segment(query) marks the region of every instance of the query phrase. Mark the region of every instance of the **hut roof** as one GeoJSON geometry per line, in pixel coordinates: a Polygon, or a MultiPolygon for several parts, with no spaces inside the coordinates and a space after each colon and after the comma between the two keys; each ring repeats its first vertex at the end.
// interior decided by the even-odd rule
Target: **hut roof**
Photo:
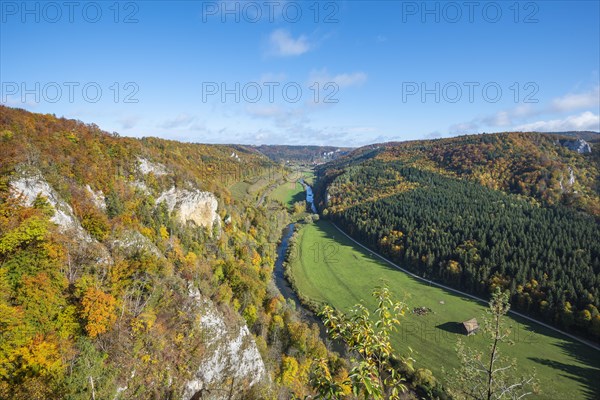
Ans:
{"type": "Polygon", "coordinates": [[[479,328],[479,326],[477,321],[474,317],[473,319],[471,319],[462,323],[462,324],[467,332],[467,334],[471,334],[476,332],[479,328]]]}

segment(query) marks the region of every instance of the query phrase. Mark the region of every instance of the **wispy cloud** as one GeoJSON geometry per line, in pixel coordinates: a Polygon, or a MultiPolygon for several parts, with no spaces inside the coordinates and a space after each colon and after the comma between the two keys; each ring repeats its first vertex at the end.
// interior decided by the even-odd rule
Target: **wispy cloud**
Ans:
{"type": "MultiPolygon", "coordinates": [[[[304,94],[301,101],[294,103],[279,100],[274,103],[267,103],[265,97],[262,102],[245,106],[245,111],[250,117],[271,120],[279,128],[288,128],[292,126],[305,125],[310,121],[309,116],[313,113],[335,106],[339,97],[339,89],[359,85],[366,81],[367,76],[364,72],[342,73],[334,75],[328,73],[326,69],[314,70],[309,74],[309,78],[302,85],[296,82],[301,88],[304,94]],[[313,92],[315,83],[319,83],[319,95],[316,101],[313,92]],[[324,85],[332,82],[338,86],[334,89],[324,85]],[[330,96],[326,100],[324,96],[330,96]]],[[[270,81],[283,84],[285,80],[285,75],[268,73],[261,76],[259,81],[264,82],[270,81]]]]}
{"type": "Polygon", "coordinates": [[[481,128],[497,128],[517,130],[557,131],[568,130],[583,130],[587,129],[598,130],[598,115],[589,109],[598,110],[600,107],[600,86],[597,86],[587,92],[571,93],[553,99],[544,107],[535,107],[531,104],[525,104],[509,109],[499,111],[493,114],[477,117],[470,121],[454,124],[449,127],[450,133],[465,133],[477,131],[481,128]],[[563,115],[559,119],[557,114],[565,113],[578,110],[586,110],[579,114],[563,115]],[[543,116],[550,116],[550,118],[542,119],[543,116]],[[539,119],[532,122],[534,117],[539,119]]]}
{"type": "Polygon", "coordinates": [[[268,54],[270,55],[282,57],[297,56],[308,52],[311,48],[308,38],[304,35],[294,38],[289,31],[282,29],[274,30],[269,37],[269,49],[268,54]]]}
{"type": "Polygon", "coordinates": [[[332,75],[328,73],[327,69],[322,69],[320,70],[315,70],[311,71],[309,78],[309,83],[311,84],[317,82],[322,84],[331,82],[337,84],[339,88],[343,88],[353,86],[357,86],[363,84],[367,79],[367,74],[363,72],[343,73],[335,75],[332,75]]]}
{"type": "Polygon", "coordinates": [[[485,124],[491,126],[504,127],[512,125],[512,117],[513,113],[511,109],[511,111],[500,111],[493,115],[482,118],[481,121],[485,124]]]}
{"type": "Polygon", "coordinates": [[[121,125],[122,129],[126,130],[134,128],[140,120],[141,118],[138,116],[127,115],[119,119],[118,120],[117,122],[121,125]]]}
{"type": "Polygon", "coordinates": [[[589,111],[587,111],[577,115],[570,115],[563,119],[543,120],[537,121],[516,126],[514,130],[525,131],[540,131],[544,132],[580,130],[589,130],[600,131],[600,116],[589,111]]]}
{"type": "Polygon", "coordinates": [[[424,136],[425,139],[438,139],[443,137],[442,133],[441,133],[438,131],[434,131],[429,133],[424,136]]]}
{"type": "Polygon", "coordinates": [[[277,105],[270,105],[254,104],[246,107],[246,111],[251,117],[272,120],[277,127],[284,128],[299,124],[304,124],[309,122],[308,113],[311,111],[306,107],[302,106],[293,108],[289,107],[284,107],[277,105]]]}
{"type": "Polygon", "coordinates": [[[286,81],[287,77],[285,73],[275,73],[270,72],[262,74],[258,80],[259,83],[263,84],[266,82],[281,82],[286,81]]]}
{"type": "Polygon", "coordinates": [[[449,133],[453,134],[468,133],[473,133],[478,131],[479,129],[479,124],[474,121],[469,121],[471,122],[464,122],[453,124],[448,128],[449,132],[449,133]]]}
{"type": "Polygon", "coordinates": [[[189,128],[196,119],[193,115],[185,114],[180,114],[174,118],[164,121],[158,125],[159,128],[168,129],[185,128],[189,128]]]}
{"type": "Polygon", "coordinates": [[[585,108],[600,108],[600,86],[598,86],[588,92],[569,94],[559,98],[555,98],[552,102],[552,109],[556,111],[570,111],[585,108]]]}

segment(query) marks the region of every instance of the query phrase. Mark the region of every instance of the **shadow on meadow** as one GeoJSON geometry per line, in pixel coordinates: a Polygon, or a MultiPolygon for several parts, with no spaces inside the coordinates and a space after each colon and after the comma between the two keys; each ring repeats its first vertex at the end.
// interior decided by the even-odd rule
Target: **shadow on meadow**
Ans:
{"type": "Polygon", "coordinates": [[[565,353],[576,355],[577,359],[586,366],[567,364],[554,360],[538,357],[529,357],[529,359],[535,362],[552,368],[562,375],[579,383],[584,387],[583,391],[586,395],[586,399],[594,400],[599,398],[600,390],[600,368],[594,367],[589,365],[599,365],[600,356],[600,352],[580,343],[574,342],[562,342],[556,345],[565,353]]]}
{"type": "Polygon", "coordinates": [[[463,336],[465,332],[463,327],[462,326],[459,322],[445,322],[445,323],[437,325],[436,328],[443,330],[442,331],[454,334],[463,334],[463,336]]]}
{"type": "Polygon", "coordinates": [[[306,195],[304,191],[302,191],[294,194],[291,199],[291,205],[292,205],[297,202],[306,200],[306,195]]]}

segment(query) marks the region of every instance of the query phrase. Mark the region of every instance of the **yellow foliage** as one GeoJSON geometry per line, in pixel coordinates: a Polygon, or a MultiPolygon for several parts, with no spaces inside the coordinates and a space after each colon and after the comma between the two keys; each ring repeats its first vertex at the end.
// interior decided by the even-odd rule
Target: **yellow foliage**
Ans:
{"type": "Polygon", "coordinates": [[[169,234],[167,228],[163,225],[162,224],[159,230],[159,233],[162,239],[166,240],[169,239],[169,234]]]}
{"type": "Polygon", "coordinates": [[[19,362],[20,368],[23,372],[30,371],[34,372],[39,375],[45,375],[59,372],[63,367],[60,354],[58,350],[58,346],[54,343],[46,340],[38,335],[26,345],[16,350],[12,357],[19,362]]]}
{"type": "Polygon", "coordinates": [[[341,368],[336,375],[334,379],[335,382],[339,384],[342,389],[344,395],[349,396],[352,392],[352,386],[350,382],[348,371],[344,368],[341,368]]]}
{"type": "Polygon", "coordinates": [[[152,329],[156,321],[156,314],[152,311],[143,311],[138,317],[133,319],[132,324],[132,330],[136,333],[143,330],[143,331],[148,332],[152,329]]]}
{"type": "Polygon", "coordinates": [[[281,383],[287,386],[291,386],[295,380],[297,375],[299,366],[298,361],[294,357],[290,356],[289,357],[284,355],[282,358],[281,369],[281,383]]]}
{"type": "Polygon", "coordinates": [[[154,239],[154,231],[150,228],[143,226],[139,228],[138,227],[139,232],[143,235],[150,239],[154,239]]]}
{"type": "Polygon", "coordinates": [[[89,287],[86,291],[82,300],[83,312],[83,316],[87,322],[85,328],[89,336],[93,338],[100,334],[105,333],[116,321],[117,317],[115,313],[116,301],[113,296],[93,287],[89,287]]]}
{"type": "Polygon", "coordinates": [[[262,259],[259,253],[255,251],[253,251],[252,261],[251,261],[253,266],[256,267],[260,267],[261,263],[262,263],[262,259]]]}
{"type": "Polygon", "coordinates": [[[453,274],[457,274],[460,273],[461,269],[460,265],[458,262],[454,260],[450,260],[448,263],[447,269],[453,274]]]}

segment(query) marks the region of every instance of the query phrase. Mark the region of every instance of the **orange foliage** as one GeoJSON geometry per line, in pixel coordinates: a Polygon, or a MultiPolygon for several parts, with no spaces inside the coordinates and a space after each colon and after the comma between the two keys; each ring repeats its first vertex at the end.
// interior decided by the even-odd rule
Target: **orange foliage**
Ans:
{"type": "Polygon", "coordinates": [[[93,287],[89,287],[86,291],[82,300],[83,311],[83,315],[87,322],[85,328],[89,336],[93,338],[109,330],[116,321],[117,317],[115,313],[116,301],[113,296],[93,287]]]}

